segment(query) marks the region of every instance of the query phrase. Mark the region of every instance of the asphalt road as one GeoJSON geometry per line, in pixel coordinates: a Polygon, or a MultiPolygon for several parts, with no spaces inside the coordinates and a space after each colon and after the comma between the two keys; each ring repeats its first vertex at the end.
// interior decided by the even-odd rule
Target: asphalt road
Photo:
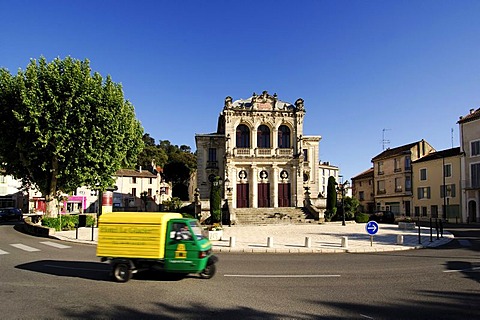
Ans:
{"type": "Polygon", "coordinates": [[[96,259],[94,246],[30,236],[15,230],[15,223],[2,223],[0,227],[0,292],[2,319],[154,319],[395,319],[469,319],[480,318],[478,303],[480,299],[480,234],[478,228],[466,227],[451,231],[459,238],[442,248],[385,253],[354,254],[219,254],[217,276],[207,281],[193,275],[180,280],[149,273],[138,274],[130,281],[123,284],[113,282],[108,278],[109,266],[96,259]]]}

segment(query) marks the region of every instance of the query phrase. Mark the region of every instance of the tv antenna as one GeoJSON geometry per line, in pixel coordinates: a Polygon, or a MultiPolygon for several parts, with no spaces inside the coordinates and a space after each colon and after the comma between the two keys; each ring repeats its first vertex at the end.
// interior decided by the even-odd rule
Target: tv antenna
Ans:
{"type": "Polygon", "coordinates": [[[454,130],[455,129],[451,128],[451,143],[453,149],[454,143],[454,130]]]}
{"type": "Polygon", "coordinates": [[[382,131],[382,146],[383,150],[385,150],[385,146],[389,144],[390,144],[390,140],[387,140],[385,137],[385,132],[390,130],[392,129],[388,129],[384,128],[382,131]]]}

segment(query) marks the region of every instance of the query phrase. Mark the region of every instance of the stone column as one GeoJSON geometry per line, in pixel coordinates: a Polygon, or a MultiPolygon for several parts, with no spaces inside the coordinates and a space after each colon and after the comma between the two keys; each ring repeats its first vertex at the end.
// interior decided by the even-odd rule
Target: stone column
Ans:
{"type": "Polygon", "coordinates": [[[250,196],[251,201],[250,205],[253,209],[258,207],[258,169],[256,165],[252,165],[251,172],[251,179],[248,180],[251,181],[252,187],[250,192],[251,194],[251,198],[250,196]]]}
{"type": "Polygon", "coordinates": [[[277,206],[278,208],[278,189],[279,173],[279,169],[275,164],[272,169],[273,169],[272,172],[273,179],[271,179],[271,180],[273,184],[273,191],[272,198],[271,196],[272,201],[271,205],[276,208],[277,206]]]}

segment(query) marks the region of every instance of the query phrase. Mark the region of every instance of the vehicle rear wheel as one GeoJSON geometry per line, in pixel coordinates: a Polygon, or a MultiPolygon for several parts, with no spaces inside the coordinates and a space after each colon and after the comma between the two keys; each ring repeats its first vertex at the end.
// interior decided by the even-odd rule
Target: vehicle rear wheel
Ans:
{"type": "Polygon", "coordinates": [[[204,279],[209,279],[213,277],[216,272],[216,268],[215,264],[209,264],[211,265],[207,265],[205,269],[200,272],[200,277],[204,279]]]}
{"type": "Polygon", "coordinates": [[[126,282],[131,279],[132,275],[132,271],[127,263],[118,263],[113,266],[113,277],[115,281],[120,282],[126,282]]]}

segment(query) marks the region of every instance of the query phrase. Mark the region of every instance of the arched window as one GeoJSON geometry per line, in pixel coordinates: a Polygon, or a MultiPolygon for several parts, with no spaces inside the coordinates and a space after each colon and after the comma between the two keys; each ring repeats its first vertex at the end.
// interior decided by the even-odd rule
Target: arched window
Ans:
{"type": "Polygon", "coordinates": [[[260,148],[270,148],[270,129],[265,125],[261,125],[258,127],[257,134],[257,147],[260,148]]]}
{"type": "Polygon", "coordinates": [[[242,124],[238,126],[237,125],[236,134],[236,147],[239,148],[250,148],[250,132],[249,128],[246,125],[242,124]]]}
{"type": "Polygon", "coordinates": [[[278,147],[281,148],[290,148],[290,130],[287,126],[283,125],[281,125],[278,130],[278,147]]]}

